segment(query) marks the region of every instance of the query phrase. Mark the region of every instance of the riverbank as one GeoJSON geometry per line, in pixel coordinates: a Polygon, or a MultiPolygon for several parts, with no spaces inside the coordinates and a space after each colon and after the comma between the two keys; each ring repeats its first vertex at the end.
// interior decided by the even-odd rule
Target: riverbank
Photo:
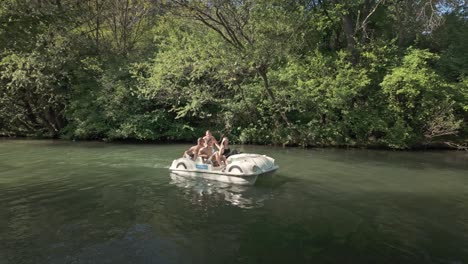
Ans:
{"type": "MultiPolygon", "coordinates": [[[[468,141],[456,143],[454,142],[434,142],[423,145],[423,144],[404,149],[392,148],[380,144],[370,145],[372,144],[364,145],[313,145],[301,146],[297,144],[253,144],[238,142],[231,140],[231,144],[238,144],[250,146],[266,146],[287,147],[291,147],[309,149],[317,148],[330,149],[336,148],[337,149],[363,149],[378,150],[401,151],[422,151],[445,150],[468,151],[468,141]]],[[[196,139],[190,140],[148,140],[126,139],[117,139],[113,140],[103,139],[86,140],[78,139],[67,139],[40,137],[9,137],[0,135],[0,140],[46,140],[78,142],[101,142],[108,143],[131,144],[195,144],[196,139]]]]}

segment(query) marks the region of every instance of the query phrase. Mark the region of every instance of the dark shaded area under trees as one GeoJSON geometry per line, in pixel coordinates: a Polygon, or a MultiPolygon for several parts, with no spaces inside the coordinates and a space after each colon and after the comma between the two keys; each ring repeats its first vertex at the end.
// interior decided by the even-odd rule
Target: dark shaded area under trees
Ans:
{"type": "Polygon", "coordinates": [[[461,147],[466,146],[468,130],[468,29],[467,2],[458,0],[316,0],[198,1],[176,0],[4,0],[0,6],[0,136],[23,136],[86,139],[171,141],[192,141],[206,129],[214,130],[216,136],[229,135],[234,141],[246,143],[315,146],[374,146],[403,149],[439,144],[461,147]]]}

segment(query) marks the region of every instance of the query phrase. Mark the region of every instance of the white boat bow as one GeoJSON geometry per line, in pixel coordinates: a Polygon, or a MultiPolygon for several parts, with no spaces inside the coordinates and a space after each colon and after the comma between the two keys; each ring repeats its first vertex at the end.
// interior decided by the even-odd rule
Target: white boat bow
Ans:
{"type": "Polygon", "coordinates": [[[199,177],[224,182],[245,185],[253,185],[257,179],[259,175],[269,174],[274,172],[279,168],[275,163],[274,159],[265,155],[253,154],[236,154],[231,156],[227,159],[228,163],[226,166],[214,166],[210,164],[203,163],[201,157],[194,161],[188,158],[180,158],[173,161],[170,168],[170,172],[180,176],[191,177],[199,177]]]}

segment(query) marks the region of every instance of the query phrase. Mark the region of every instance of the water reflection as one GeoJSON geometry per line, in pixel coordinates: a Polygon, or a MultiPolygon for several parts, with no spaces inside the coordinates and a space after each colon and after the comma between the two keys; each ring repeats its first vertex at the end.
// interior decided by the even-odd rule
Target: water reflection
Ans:
{"type": "Polygon", "coordinates": [[[269,195],[254,192],[251,186],[245,186],[212,181],[201,178],[189,178],[170,173],[171,180],[170,183],[186,190],[185,195],[195,204],[206,204],[207,200],[214,201],[225,201],[234,206],[245,209],[250,209],[263,206],[265,200],[269,199],[269,195]]]}
{"type": "Polygon", "coordinates": [[[468,263],[468,156],[459,152],[394,152],[353,150],[272,148],[252,146],[245,147],[245,152],[263,153],[276,158],[281,168],[273,177],[259,177],[254,186],[239,186],[199,179],[193,180],[174,176],[169,180],[167,165],[189,145],[121,145],[90,143],[54,144],[38,141],[23,144],[19,141],[9,141],[0,145],[0,264],[75,263],[246,263],[468,263]]]}
{"type": "Polygon", "coordinates": [[[177,253],[181,251],[175,239],[171,239],[164,235],[156,233],[151,225],[142,223],[135,223],[126,230],[117,230],[118,235],[116,237],[100,241],[96,241],[80,248],[79,250],[69,251],[77,245],[70,241],[62,242],[51,245],[52,250],[47,259],[47,263],[53,264],[66,263],[74,263],[78,264],[93,263],[180,263],[180,258],[177,253]]]}

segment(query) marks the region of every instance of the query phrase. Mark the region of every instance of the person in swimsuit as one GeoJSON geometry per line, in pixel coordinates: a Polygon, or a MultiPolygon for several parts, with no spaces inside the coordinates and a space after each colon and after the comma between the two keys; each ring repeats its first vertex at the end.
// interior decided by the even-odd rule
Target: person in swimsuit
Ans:
{"type": "Polygon", "coordinates": [[[223,137],[222,142],[221,140],[221,145],[219,149],[220,154],[227,158],[231,152],[229,146],[229,141],[227,137],[223,137]]]}
{"type": "Polygon", "coordinates": [[[220,159],[225,165],[229,162],[227,162],[227,157],[228,157],[230,152],[228,139],[227,137],[223,137],[222,142],[221,140],[221,145],[217,145],[217,146],[219,150],[220,159]]]}
{"type": "Polygon", "coordinates": [[[202,149],[204,146],[204,142],[203,138],[198,138],[197,143],[197,145],[191,147],[186,151],[184,153],[184,157],[187,157],[195,161],[197,159],[200,149],[202,149]]]}
{"type": "Polygon", "coordinates": [[[206,143],[205,147],[201,148],[198,155],[204,159],[204,160],[213,162],[213,165],[215,165],[214,161],[215,162],[217,162],[218,166],[222,164],[221,161],[220,155],[218,151],[215,151],[213,147],[214,143],[213,139],[208,139],[207,143],[206,143]]]}
{"type": "Polygon", "coordinates": [[[217,146],[218,146],[218,142],[217,141],[214,137],[210,131],[211,130],[207,130],[204,137],[202,138],[206,141],[204,142],[207,143],[209,139],[213,140],[213,143],[217,146]]]}

